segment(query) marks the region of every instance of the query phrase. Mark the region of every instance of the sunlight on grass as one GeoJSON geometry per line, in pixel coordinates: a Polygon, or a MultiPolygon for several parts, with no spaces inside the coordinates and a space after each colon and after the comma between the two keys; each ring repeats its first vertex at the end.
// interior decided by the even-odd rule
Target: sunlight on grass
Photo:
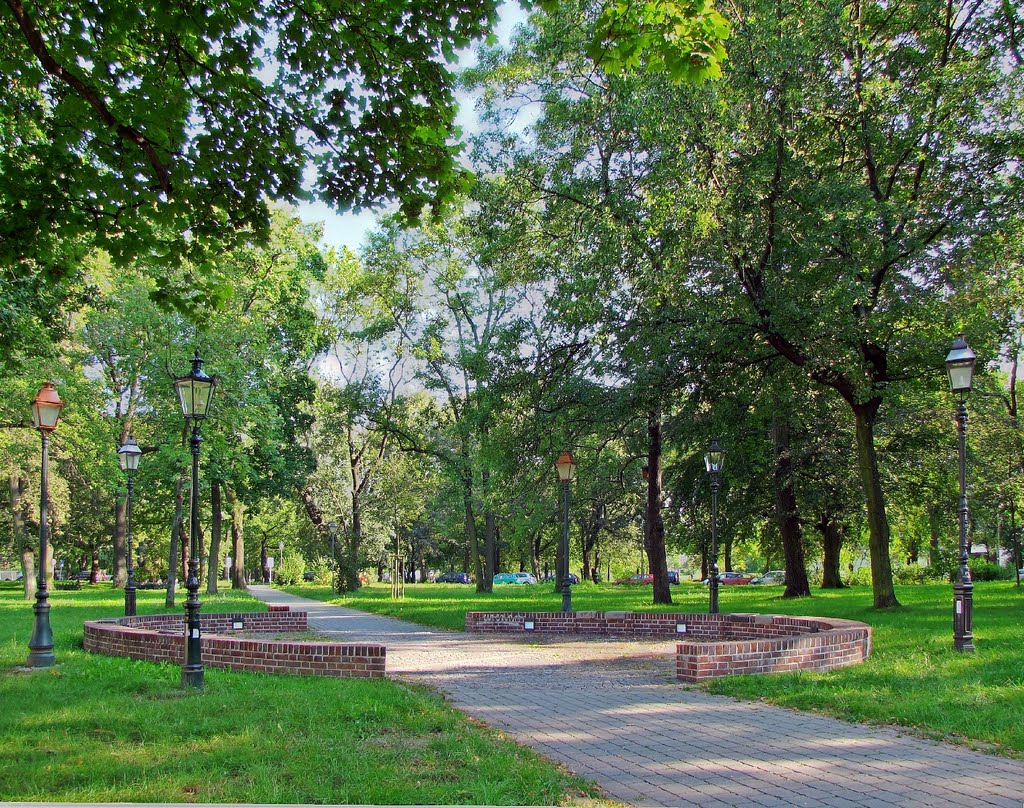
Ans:
{"type": "MultiPolygon", "coordinates": [[[[902,725],[929,737],[963,742],[1024,759],[1024,591],[1010,582],[980,582],[975,585],[974,614],[975,654],[961,654],[952,649],[952,595],[950,586],[942,584],[897,587],[901,608],[881,611],[873,609],[870,586],[824,592],[817,590],[812,598],[783,599],[781,587],[726,586],[720,590],[722,611],[848,618],[873,626],[873,653],[865,664],[826,673],[796,673],[722,678],[702,685],[710,692],[820,712],[850,720],[902,725]]],[[[293,587],[293,593],[436,627],[462,630],[466,611],[559,611],[562,599],[552,585],[496,587],[494,593],[477,593],[473,586],[453,584],[407,585],[405,600],[392,601],[389,586],[376,583],[345,597],[334,596],[326,587],[293,587]]],[[[673,605],[653,606],[651,587],[583,584],[572,587],[575,610],[706,612],[707,588],[695,583],[672,586],[673,605]]]]}
{"type": "MultiPolygon", "coordinates": [[[[206,689],[199,694],[180,690],[180,667],[87,654],[81,647],[83,620],[123,614],[122,594],[102,585],[54,595],[51,616],[59,665],[47,670],[21,673],[33,620],[31,606],[14,586],[0,587],[0,702],[5,708],[0,729],[0,799],[7,801],[455,804],[595,804],[596,788],[446,706],[431,690],[382,680],[334,679],[274,676],[215,669],[206,670],[206,689]]],[[[248,611],[266,608],[245,593],[229,592],[204,600],[204,611],[248,611]]],[[[140,613],[163,612],[163,591],[139,591],[140,613]]]]}

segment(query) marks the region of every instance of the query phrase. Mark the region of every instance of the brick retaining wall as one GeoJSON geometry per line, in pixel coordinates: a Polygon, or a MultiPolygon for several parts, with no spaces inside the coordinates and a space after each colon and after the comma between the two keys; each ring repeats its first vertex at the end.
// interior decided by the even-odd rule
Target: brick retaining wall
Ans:
{"type": "MultiPolygon", "coordinates": [[[[268,633],[304,631],[308,628],[306,612],[290,612],[287,607],[271,606],[269,612],[251,613],[202,614],[201,619],[203,634],[201,638],[202,660],[204,666],[284,674],[342,677],[383,677],[385,672],[386,651],[384,645],[242,638],[229,636],[231,632],[268,633]]],[[[89,621],[84,624],[84,648],[91,652],[142,660],[183,664],[185,647],[184,614],[163,614],[89,621]]]]}
{"type": "Polygon", "coordinates": [[[487,633],[530,633],[567,634],[624,638],[686,638],[676,646],[676,677],[682,681],[697,682],[710,678],[745,673],[765,673],[796,670],[824,671],[861,662],[871,653],[871,627],[860,622],[828,618],[749,614],[659,613],[606,612],[541,613],[535,612],[505,613],[471,612],[466,614],[466,631],[487,633]]]}

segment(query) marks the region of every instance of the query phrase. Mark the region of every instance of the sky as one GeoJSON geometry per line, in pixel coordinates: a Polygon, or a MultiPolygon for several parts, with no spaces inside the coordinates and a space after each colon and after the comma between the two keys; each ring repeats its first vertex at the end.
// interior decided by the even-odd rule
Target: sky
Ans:
{"type": "MultiPolygon", "coordinates": [[[[322,202],[300,203],[298,210],[301,219],[306,223],[324,222],[324,244],[338,248],[345,247],[358,251],[366,235],[372,229],[378,213],[373,211],[339,214],[322,202]]],[[[526,15],[516,1],[506,0],[499,9],[500,20],[494,32],[502,46],[509,44],[515,26],[525,21],[526,15]]],[[[472,104],[472,98],[459,93],[460,111],[456,122],[467,134],[476,131],[478,122],[472,104]]],[[[457,66],[461,68],[472,66],[475,62],[475,45],[459,53],[457,66]]],[[[380,212],[386,212],[389,208],[381,207],[380,212]]]]}

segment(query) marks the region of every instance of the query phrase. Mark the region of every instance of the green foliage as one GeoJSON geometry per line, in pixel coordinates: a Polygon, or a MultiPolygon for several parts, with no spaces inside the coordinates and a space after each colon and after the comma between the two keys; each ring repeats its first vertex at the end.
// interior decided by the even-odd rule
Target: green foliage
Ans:
{"type": "Polygon", "coordinates": [[[613,0],[603,6],[596,22],[594,39],[586,52],[600,68],[612,75],[643,70],[653,74],[663,73],[673,82],[695,82],[721,78],[723,64],[726,58],[725,42],[730,36],[730,26],[727,20],[706,0],[648,0],[638,3],[613,0]]]}
{"type": "Polygon", "coordinates": [[[285,553],[284,560],[276,565],[274,569],[274,577],[276,581],[284,585],[293,585],[302,583],[304,579],[303,575],[308,566],[302,555],[293,550],[285,553]]]}
{"type": "Polygon", "coordinates": [[[1014,567],[1008,565],[1006,566],[991,562],[983,558],[971,558],[968,563],[971,575],[972,581],[989,581],[1008,580],[1015,577],[1014,567]]]}

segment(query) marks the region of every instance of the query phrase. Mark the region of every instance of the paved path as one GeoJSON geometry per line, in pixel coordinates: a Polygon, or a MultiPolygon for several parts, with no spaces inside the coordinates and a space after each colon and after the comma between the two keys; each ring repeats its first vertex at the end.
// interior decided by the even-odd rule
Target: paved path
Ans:
{"type": "Polygon", "coordinates": [[[868,806],[989,806],[1024,807],[1024,763],[907,736],[893,730],[847,723],[821,716],[704,694],[673,681],[672,642],[592,642],[494,637],[435,629],[300,598],[266,587],[253,586],[250,592],[269,603],[286,603],[308,610],[311,627],[344,641],[372,641],[386,644],[388,675],[427,683],[445,692],[454,706],[509,734],[602,787],[612,799],[638,806],[868,806]]]}

